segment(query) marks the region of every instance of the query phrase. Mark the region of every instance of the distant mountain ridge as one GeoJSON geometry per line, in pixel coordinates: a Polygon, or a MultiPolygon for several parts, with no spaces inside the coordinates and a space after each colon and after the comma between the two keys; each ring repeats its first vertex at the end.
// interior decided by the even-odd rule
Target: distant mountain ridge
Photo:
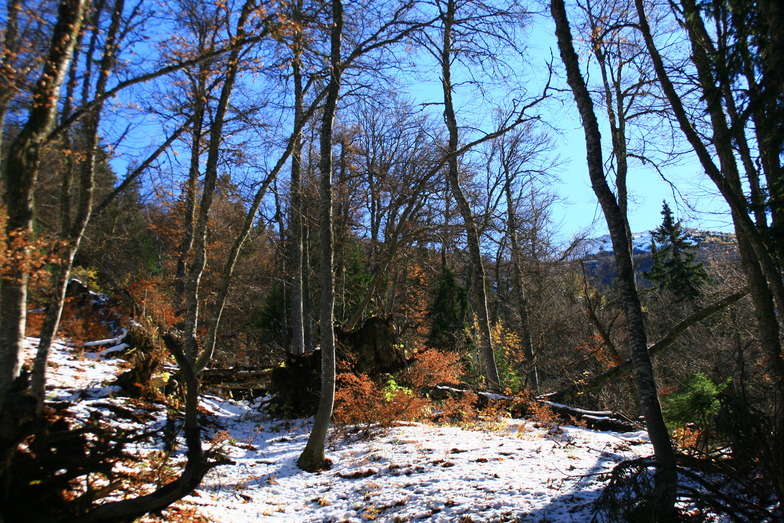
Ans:
{"type": "MultiPolygon", "coordinates": [[[[684,228],[684,232],[688,241],[699,246],[701,250],[705,247],[709,249],[713,246],[730,246],[735,244],[735,234],[704,230],[693,228],[684,228]]],[[[610,234],[594,238],[588,238],[579,243],[577,250],[578,257],[589,258],[612,254],[613,251],[610,234]]],[[[653,230],[632,233],[633,247],[633,255],[639,255],[650,254],[653,230]]]]}
{"type": "MultiPolygon", "coordinates": [[[[575,251],[576,259],[582,263],[587,275],[604,285],[613,284],[615,273],[612,244],[609,234],[600,237],[586,239],[579,243],[575,251]]],[[[704,230],[685,227],[684,231],[688,240],[698,246],[697,259],[706,262],[712,262],[733,261],[739,259],[736,242],[735,234],[704,230]]],[[[643,284],[646,280],[642,277],[642,273],[650,270],[652,265],[651,249],[652,231],[633,233],[633,253],[635,266],[643,284]]]]}

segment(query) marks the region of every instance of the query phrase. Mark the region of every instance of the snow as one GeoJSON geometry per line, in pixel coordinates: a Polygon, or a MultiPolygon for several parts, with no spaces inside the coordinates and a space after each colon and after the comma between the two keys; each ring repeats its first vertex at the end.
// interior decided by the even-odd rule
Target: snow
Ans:
{"type": "MultiPolygon", "coordinates": [[[[260,405],[203,395],[199,407],[209,420],[205,448],[215,444],[235,463],[212,468],[196,491],[177,503],[193,507],[215,522],[260,522],[461,521],[531,521],[570,522],[591,520],[591,506],[608,478],[606,474],[620,460],[652,454],[646,433],[599,432],[576,427],[514,419],[477,419],[462,426],[413,423],[402,423],[392,427],[340,427],[331,429],[326,455],[334,462],[330,470],[311,474],[297,468],[296,461],[305,446],[312,420],[284,420],[272,418],[260,405]]],[[[48,400],[74,402],[72,409],[78,419],[87,419],[91,412],[124,403],[109,384],[122,368],[121,360],[105,358],[113,353],[90,359],[85,349],[54,344],[49,369],[48,400]]],[[[147,417],[152,426],[165,424],[164,407],[147,417]]],[[[139,444],[139,454],[154,450],[152,443],[139,444]]],[[[133,431],[133,421],[124,420],[112,422],[133,431]]],[[[32,357],[36,339],[28,341],[28,357],[32,357]]],[[[103,411],[106,419],[115,418],[108,409],[103,411]]]]}
{"type": "Polygon", "coordinates": [[[606,472],[619,460],[651,452],[644,434],[599,433],[572,427],[535,427],[532,423],[519,420],[502,420],[471,429],[413,423],[367,432],[333,430],[327,454],[335,462],[329,471],[311,475],[298,469],[295,463],[307,440],[309,421],[286,422],[242,415],[226,425],[234,439],[245,438],[246,447],[232,447],[229,456],[237,465],[213,469],[196,493],[185,500],[202,507],[202,512],[218,521],[244,522],[257,521],[364,521],[377,518],[390,521],[458,521],[469,516],[471,521],[495,521],[517,518],[530,521],[585,521],[591,518],[591,502],[598,496],[606,472]]]}
{"type": "MultiPolygon", "coordinates": [[[[586,239],[581,242],[580,249],[581,256],[594,256],[602,254],[613,254],[613,248],[610,235],[604,235],[599,237],[586,239]]],[[[633,252],[636,254],[651,252],[652,231],[645,231],[632,234],[633,252]]]]}

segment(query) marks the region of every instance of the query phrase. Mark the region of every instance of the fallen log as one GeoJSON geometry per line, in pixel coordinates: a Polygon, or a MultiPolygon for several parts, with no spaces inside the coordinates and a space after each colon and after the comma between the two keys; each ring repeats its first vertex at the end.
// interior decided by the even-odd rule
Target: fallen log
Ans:
{"type": "MultiPolygon", "coordinates": [[[[645,429],[642,425],[620,414],[609,411],[596,411],[578,408],[552,401],[545,395],[532,400],[547,406],[562,420],[570,422],[583,422],[590,429],[601,431],[626,432],[636,432],[645,429]]],[[[443,395],[460,396],[468,392],[474,392],[478,396],[481,403],[487,404],[502,401],[513,402],[519,398],[497,393],[471,391],[444,386],[438,386],[434,388],[443,395]]],[[[521,409],[516,415],[521,417],[527,413],[521,409]]]]}
{"type": "Polygon", "coordinates": [[[199,377],[200,382],[203,386],[214,389],[225,391],[238,392],[243,391],[254,395],[258,392],[266,392],[271,390],[272,382],[272,369],[263,369],[229,368],[227,369],[206,369],[202,371],[199,377]]]}

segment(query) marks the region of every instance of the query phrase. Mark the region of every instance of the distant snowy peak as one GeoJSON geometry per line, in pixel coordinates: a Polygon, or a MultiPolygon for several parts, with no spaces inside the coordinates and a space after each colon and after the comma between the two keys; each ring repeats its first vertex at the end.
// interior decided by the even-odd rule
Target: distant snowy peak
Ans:
{"type": "MultiPolygon", "coordinates": [[[[582,241],[578,248],[578,253],[585,257],[607,255],[614,253],[610,236],[609,234],[594,238],[589,238],[582,241]]],[[[707,243],[734,243],[734,234],[709,231],[689,228],[684,229],[687,241],[697,245],[701,245],[707,243]]],[[[646,254],[651,252],[652,231],[644,231],[632,234],[634,254],[646,254]]]]}

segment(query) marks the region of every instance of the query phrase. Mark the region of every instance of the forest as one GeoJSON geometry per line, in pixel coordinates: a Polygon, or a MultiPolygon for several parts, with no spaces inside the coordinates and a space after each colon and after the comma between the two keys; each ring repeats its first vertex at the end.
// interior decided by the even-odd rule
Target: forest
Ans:
{"type": "Polygon", "coordinates": [[[296,465],[310,474],[330,469],[329,434],[336,427],[385,426],[402,421],[461,423],[485,409],[502,416],[552,418],[590,424],[590,413],[611,413],[612,423],[645,429],[653,456],[612,477],[635,501],[603,509],[604,521],[689,521],[680,501],[694,481],[741,485],[756,498],[712,487],[714,512],[737,522],[781,518],[784,492],[784,359],[781,316],[784,312],[784,47],[782,6],[774,0],[640,0],[520,2],[504,0],[168,0],[6,0],[0,48],[0,171],[2,175],[0,290],[0,521],[129,521],[162,510],[193,492],[212,469],[229,466],[205,447],[204,393],[250,401],[270,393],[275,416],[297,420],[314,416],[296,465]],[[135,491],[114,481],[110,465],[134,439],[91,420],[75,423],[50,393],[61,342],[87,353],[102,338],[125,344],[125,373],[117,380],[129,402],[165,405],[166,427],[153,430],[183,457],[172,475],[135,491]],[[601,251],[591,247],[595,229],[562,232],[554,214],[565,203],[558,189],[564,180],[591,188],[607,239],[601,251]],[[725,205],[732,234],[689,229],[678,218],[688,206],[686,170],[725,205]],[[628,219],[643,175],[667,181],[673,198],[661,205],[661,224],[640,242],[628,219]],[[566,118],[579,129],[579,146],[558,147],[566,118]],[[73,471],[61,460],[77,448],[85,463],[73,471]],[[28,514],[44,492],[48,509],[28,514]]]}

